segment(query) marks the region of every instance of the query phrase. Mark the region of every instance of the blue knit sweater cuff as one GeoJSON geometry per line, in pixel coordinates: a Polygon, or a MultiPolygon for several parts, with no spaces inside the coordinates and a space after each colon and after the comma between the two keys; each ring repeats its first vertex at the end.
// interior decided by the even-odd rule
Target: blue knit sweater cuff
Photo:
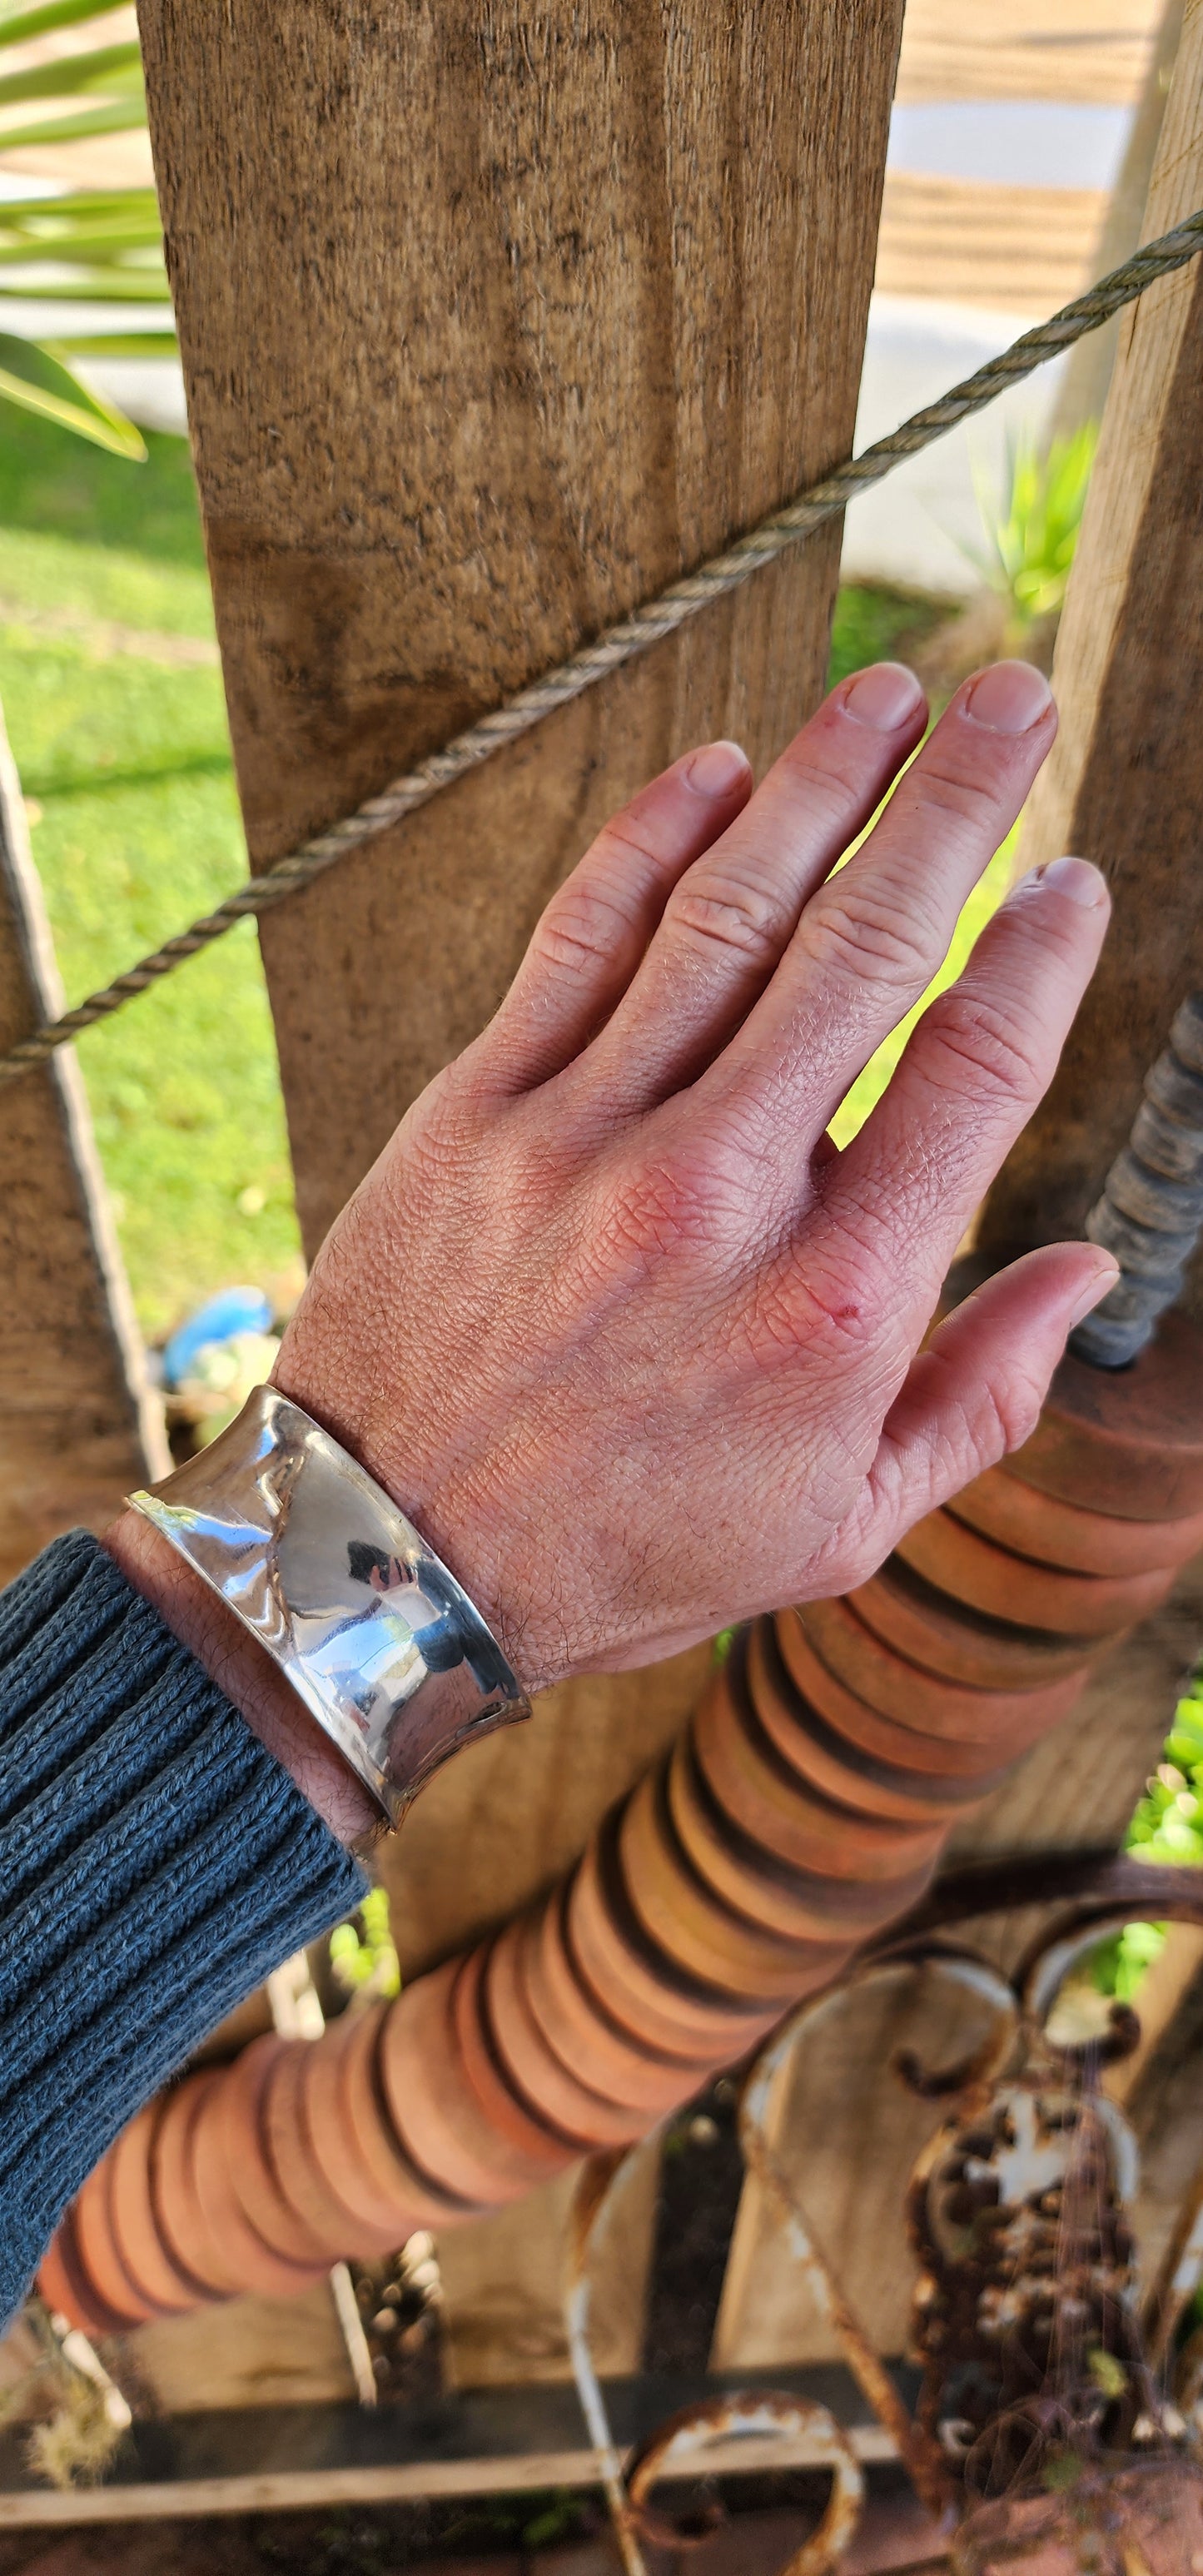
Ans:
{"type": "Polygon", "coordinates": [[[356,1907],[368,1880],[209,1676],[86,1531],[57,1540],[0,1597],[0,2326],[20,2300],[63,2210],[114,2137],[206,2034],[267,1972],[356,1907]]]}

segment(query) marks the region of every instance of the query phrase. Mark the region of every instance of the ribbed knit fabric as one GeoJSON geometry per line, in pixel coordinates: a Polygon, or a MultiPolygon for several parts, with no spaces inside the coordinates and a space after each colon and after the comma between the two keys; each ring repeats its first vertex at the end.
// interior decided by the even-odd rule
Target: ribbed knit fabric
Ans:
{"type": "Polygon", "coordinates": [[[368,1887],[364,1874],[199,1664],[86,1531],[57,1540],[0,1597],[0,2326],[18,2303],[64,2208],[116,2134],[222,2016],[280,1962],[353,1909],[368,1887]]]}

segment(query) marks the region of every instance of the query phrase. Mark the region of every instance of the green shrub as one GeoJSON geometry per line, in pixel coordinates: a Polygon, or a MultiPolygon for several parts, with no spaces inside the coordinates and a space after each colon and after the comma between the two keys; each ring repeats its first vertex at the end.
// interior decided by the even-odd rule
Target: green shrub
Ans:
{"type": "Polygon", "coordinates": [[[1033,625],[1060,612],[1075,553],[1098,436],[1096,423],[1086,423],[1071,438],[1055,440],[1044,454],[1029,435],[1008,443],[1007,485],[1001,505],[980,474],[976,476],[978,504],[989,549],[984,556],[972,554],[990,587],[1003,599],[1007,610],[1006,651],[1019,650],[1033,625]]]}

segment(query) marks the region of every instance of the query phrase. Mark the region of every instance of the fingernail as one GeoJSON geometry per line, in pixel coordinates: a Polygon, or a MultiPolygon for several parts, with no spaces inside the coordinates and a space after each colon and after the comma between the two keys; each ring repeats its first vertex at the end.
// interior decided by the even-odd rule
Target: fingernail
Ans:
{"type": "Polygon", "coordinates": [[[964,702],[964,710],[975,722],[1003,735],[1020,735],[1032,728],[1050,705],[1052,692],[1043,674],[1024,661],[1012,661],[995,664],[972,682],[964,702]]]}
{"type": "Polygon", "coordinates": [[[1077,856],[1063,856],[1037,869],[1034,873],[1034,883],[1042,889],[1053,889],[1081,908],[1090,909],[1096,908],[1107,900],[1107,887],[1100,870],[1087,860],[1077,856]]]}
{"type": "Polygon", "coordinates": [[[684,773],[690,785],[703,796],[717,798],[730,793],[747,775],[750,765],[746,754],[737,743],[727,740],[718,740],[699,749],[688,763],[684,773]]]}
{"type": "Polygon", "coordinates": [[[1120,1276],[1119,1265],[1112,1262],[1096,1271],[1089,1285],[1083,1292],[1071,1312],[1069,1320],[1069,1330],[1080,1323],[1116,1285],[1120,1276]]]}
{"type": "Polygon", "coordinates": [[[843,701],[844,709],[861,724],[883,733],[894,731],[916,714],[923,700],[923,691],[914,674],[903,665],[887,662],[874,665],[853,676],[845,686],[843,701]]]}

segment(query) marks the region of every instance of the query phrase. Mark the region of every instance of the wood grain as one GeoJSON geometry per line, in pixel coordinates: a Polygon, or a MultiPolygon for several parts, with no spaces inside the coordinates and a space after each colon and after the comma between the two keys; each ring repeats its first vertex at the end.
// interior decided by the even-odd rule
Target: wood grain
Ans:
{"type": "Polygon", "coordinates": [[[355,2387],[328,2282],[321,2281],[289,2299],[248,2297],[145,2325],[128,2339],[139,2380],[166,2414],[201,2413],[234,2408],[355,2403],[355,2387]]]}
{"type": "MultiPolygon", "coordinates": [[[[9,1580],[53,1535],[76,1524],[102,1529],[132,1485],[169,1467],[161,1421],[145,1383],[140,1347],[92,1140],[86,1101],[74,1056],[66,1050],[8,1091],[0,1124],[0,1277],[4,1284],[0,1333],[0,1582],[9,1580]]],[[[0,1052],[63,1006],[15,771],[0,718],[0,1052]]]]}
{"type": "MultiPolygon", "coordinates": [[[[1134,107],[1122,160],[1093,257],[1093,274],[1103,276],[1130,257],[1141,242],[1148,198],[1181,32],[1184,0],[1164,0],[1139,99],[1134,107]]],[[[1082,340],[1071,350],[1060,379],[1049,428],[1049,438],[1072,436],[1085,422],[1102,420],[1124,317],[1116,315],[1111,322],[1082,340]]]]}
{"type": "MultiPolygon", "coordinates": [[[[854,421],[901,11],[900,0],[714,12],[691,0],[669,10],[420,2],[402,17],[340,0],[232,0],[220,13],[142,0],[148,94],[241,795],[255,864],[268,862],[847,450],[854,421]]],[[[840,535],[835,530],[501,757],[265,925],[264,940],[304,1231],[311,1250],[415,1093],[496,1006],[541,903],[610,809],[690,740],[734,732],[762,765],[813,704],[822,684],[840,535]]],[[[437,1780],[386,1862],[408,1972],[522,1901],[580,1849],[596,1816],[688,1712],[704,1664],[688,1657],[653,1673],[571,1686],[532,1722],[437,1780]]]]}
{"type": "MultiPolygon", "coordinates": [[[[1199,817],[1203,793],[1203,745],[1198,702],[1203,669],[1203,521],[1199,501],[1203,430],[1203,262],[1153,287],[1124,319],[1090,496],[1057,645],[1054,678],[1061,716],[1059,737],[1034,794],[1022,846],[1026,865],[1074,848],[1097,861],[1109,879],[1115,912],[1103,959],[1071,1034],[1056,1080],[988,1200],[979,1238],[984,1247],[1077,1234],[1135,1114],[1144,1072],[1160,1050],[1179,999],[1203,982],[1203,883],[1199,863],[1199,817]]],[[[1189,0],[1145,218],[1146,239],[1180,220],[1203,198],[1203,0],[1189,0]]],[[[1203,1312],[1197,1264],[1192,1306],[1203,1312]]]]}
{"type": "MultiPolygon", "coordinates": [[[[908,2049],[923,2068],[944,2068],[977,2051],[997,2026],[997,2012],[932,1966],[897,1965],[877,1970],[836,1996],[808,2023],[770,2111],[769,2144],[784,2173],[795,2181],[808,2220],[877,2349],[891,2355],[905,2351],[911,2292],[918,2270],[903,2228],[903,2198],[916,2156],[947,2115],[946,2106],[914,2094],[896,2071],[897,2052],[908,2049]]],[[[712,2367],[738,2369],[838,2358],[841,2349],[803,2268],[788,2257],[773,2205],[751,2179],[742,2193],[714,2339],[712,2367]]]]}
{"type": "MultiPolygon", "coordinates": [[[[248,841],[260,867],[847,452],[854,422],[901,12],[900,0],[714,12],[695,0],[671,8],[421,4],[403,13],[232,0],[220,13],[144,0],[141,16],[154,142],[248,841]]],[[[813,704],[822,682],[839,540],[837,529],[557,719],[263,928],[304,1231],[311,1250],[417,1089],[477,1029],[505,988],[540,904],[610,809],[692,739],[733,731],[762,765],[813,704]]]]}
{"type": "MultiPolygon", "coordinates": [[[[563,2300],[573,2237],[572,2206],[582,2167],[576,2165],[523,2200],[447,2234],[438,2243],[444,2295],[448,2384],[456,2388],[564,2382],[571,2379],[563,2300]]],[[[659,2139],[637,2149],[616,2188],[618,2198],[592,2269],[591,2342],[596,2367],[603,2378],[635,2374],[640,2366],[644,2317],[643,2292],[651,2259],[660,2162],[659,2139]]]]}

